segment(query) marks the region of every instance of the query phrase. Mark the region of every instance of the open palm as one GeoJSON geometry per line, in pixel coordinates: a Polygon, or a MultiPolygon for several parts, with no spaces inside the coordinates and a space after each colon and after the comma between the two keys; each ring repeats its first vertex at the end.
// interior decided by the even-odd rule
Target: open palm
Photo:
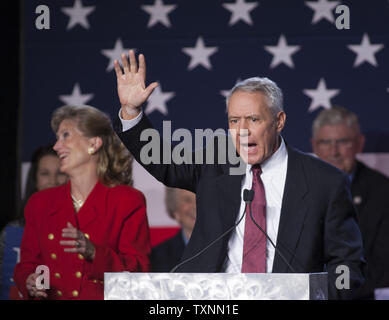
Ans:
{"type": "Polygon", "coordinates": [[[117,86],[119,99],[123,109],[126,111],[139,108],[143,104],[158,85],[157,81],[145,87],[146,71],[145,57],[141,54],[139,56],[139,69],[138,67],[134,51],[130,49],[129,54],[129,62],[126,55],[122,54],[123,73],[117,59],[114,63],[117,80],[117,86]]]}

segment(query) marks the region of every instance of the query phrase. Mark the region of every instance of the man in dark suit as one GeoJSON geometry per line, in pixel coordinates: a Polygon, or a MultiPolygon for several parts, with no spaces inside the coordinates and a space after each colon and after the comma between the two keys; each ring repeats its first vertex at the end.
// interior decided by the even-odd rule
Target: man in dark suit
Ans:
{"type": "Polygon", "coordinates": [[[151,268],[153,272],[170,272],[180,261],[185,248],[190,238],[195,223],[196,215],[196,199],[194,193],[186,190],[166,187],[165,201],[167,210],[170,217],[178,222],[181,228],[180,229],[175,236],[164,241],[153,248],[151,254],[151,268]]]}
{"type": "Polygon", "coordinates": [[[359,224],[363,241],[364,253],[367,263],[366,281],[359,294],[359,298],[374,298],[374,288],[389,287],[389,252],[388,248],[389,240],[389,179],[379,172],[368,167],[357,159],[356,155],[363,150],[365,139],[360,130],[360,126],[356,114],[342,107],[334,107],[328,110],[323,110],[313,122],[312,137],[312,145],[314,153],[326,161],[347,173],[351,181],[351,191],[354,204],[357,210],[359,224]]]}
{"type": "MultiPolygon", "coordinates": [[[[168,186],[186,189],[196,193],[197,216],[193,233],[181,260],[186,261],[177,271],[184,272],[296,272],[303,273],[328,271],[329,281],[329,298],[351,298],[354,290],[363,282],[362,268],[363,262],[361,237],[350,196],[348,178],[340,171],[322,161],[302,153],[287,145],[281,135],[287,117],[283,109],[282,93],[275,83],[266,78],[251,78],[237,84],[232,90],[227,100],[229,128],[235,149],[240,158],[239,164],[246,163],[244,170],[233,171],[235,166],[229,161],[224,163],[218,158],[214,164],[196,162],[196,155],[181,164],[151,161],[147,156],[150,145],[141,138],[142,133],[150,133],[151,123],[141,110],[141,107],[158,83],[145,86],[145,63],[143,54],[139,56],[139,69],[134,52],[130,51],[130,61],[124,54],[122,58],[124,74],[116,60],[115,65],[121,109],[119,115],[121,126],[118,135],[137,160],[155,177],[168,186]],[[245,213],[245,203],[242,196],[245,189],[254,189],[253,216],[245,213]],[[262,226],[272,241],[277,243],[278,253],[255,226],[262,226]],[[339,285],[340,269],[347,270],[347,286],[339,285]],[[200,254],[199,252],[236,224],[235,228],[200,254]]],[[[163,159],[163,143],[157,138],[158,154],[163,159]]]]}

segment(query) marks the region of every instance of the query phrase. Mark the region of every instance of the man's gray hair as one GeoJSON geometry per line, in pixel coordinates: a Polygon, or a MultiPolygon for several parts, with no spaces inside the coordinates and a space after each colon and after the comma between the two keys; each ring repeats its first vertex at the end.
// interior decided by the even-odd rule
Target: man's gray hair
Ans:
{"type": "Polygon", "coordinates": [[[339,106],[335,106],[329,109],[322,110],[313,122],[312,127],[312,136],[315,137],[320,128],[326,125],[335,125],[344,124],[349,127],[355,129],[359,134],[360,130],[360,127],[358,118],[356,114],[350,111],[343,107],[339,106]]]}
{"type": "Polygon", "coordinates": [[[227,106],[231,95],[236,91],[253,92],[259,92],[265,95],[267,100],[267,104],[274,117],[279,113],[277,112],[283,111],[283,95],[281,90],[276,83],[269,79],[265,77],[264,78],[258,77],[252,77],[239,82],[233,87],[226,99],[227,106]]]}

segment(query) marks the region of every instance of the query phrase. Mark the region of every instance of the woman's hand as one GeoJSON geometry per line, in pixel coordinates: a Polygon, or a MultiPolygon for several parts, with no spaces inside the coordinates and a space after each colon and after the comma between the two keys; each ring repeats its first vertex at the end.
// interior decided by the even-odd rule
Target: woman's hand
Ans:
{"type": "Polygon", "coordinates": [[[38,289],[36,285],[36,279],[41,275],[37,273],[33,273],[29,275],[26,280],[26,287],[30,296],[32,297],[43,298],[47,298],[48,296],[44,289],[38,289]]]}
{"type": "Polygon", "coordinates": [[[62,230],[62,237],[67,238],[74,239],[72,240],[63,240],[59,243],[64,246],[72,246],[63,250],[66,252],[79,253],[84,256],[85,259],[92,261],[95,256],[95,248],[92,242],[88,240],[84,234],[79,230],[74,227],[68,221],[67,227],[62,230]]]}
{"type": "Polygon", "coordinates": [[[122,117],[128,120],[136,117],[140,112],[141,105],[145,102],[153,91],[158,86],[158,82],[151,83],[147,88],[145,87],[146,73],[146,65],[143,53],[139,55],[139,69],[136,59],[134,51],[130,49],[129,54],[129,62],[127,56],[123,53],[122,55],[123,73],[117,60],[114,61],[114,65],[117,79],[117,84],[118,94],[122,109],[122,117]]]}

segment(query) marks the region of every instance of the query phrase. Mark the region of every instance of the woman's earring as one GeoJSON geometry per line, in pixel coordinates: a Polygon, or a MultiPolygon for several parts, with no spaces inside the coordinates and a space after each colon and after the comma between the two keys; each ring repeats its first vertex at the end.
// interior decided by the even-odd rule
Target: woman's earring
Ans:
{"type": "Polygon", "coordinates": [[[90,155],[94,154],[95,150],[93,147],[89,147],[88,150],[88,154],[90,155]]]}

